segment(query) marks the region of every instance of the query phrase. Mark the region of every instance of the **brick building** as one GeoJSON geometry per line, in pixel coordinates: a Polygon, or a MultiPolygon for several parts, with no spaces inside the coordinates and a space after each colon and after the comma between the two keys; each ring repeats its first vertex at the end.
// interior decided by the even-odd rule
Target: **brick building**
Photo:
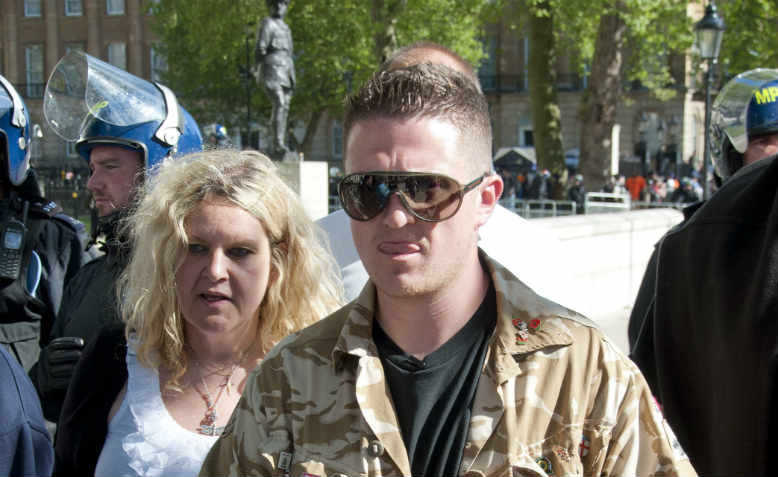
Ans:
{"type": "Polygon", "coordinates": [[[0,14],[0,71],[19,91],[29,108],[32,123],[40,125],[43,136],[32,149],[34,165],[47,177],[62,177],[62,172],[85,173],[86,165],[76,154],[72,144],[68,144],[49,129],[42,114],[42,99],[46,81],[58,60],[72,49],[81,50],[143,78],[152,79],[162,65],[159,57],[154,54],[154,37],[150,27],[150,16],[144,11],[148,0],[3,0],[0,14]]]}

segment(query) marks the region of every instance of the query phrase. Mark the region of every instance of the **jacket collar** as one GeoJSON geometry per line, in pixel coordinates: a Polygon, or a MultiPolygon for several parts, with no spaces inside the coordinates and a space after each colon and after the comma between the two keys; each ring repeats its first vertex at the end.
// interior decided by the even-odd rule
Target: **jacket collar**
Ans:
{"type": "MultiPolygon", "coordinates": [[[[572,343],[572,335],[563,320],[572,320],[583,326],[597,327],[591,321],[571,310],[538,295],[509,271],[480,249],[481,262],[486,265],[496,291],[498,317],[493,338],[495,368],[495,377],[498,382],[509,379],[514,373],[515,361],[513,355],[519,355],[554,346],[566,346],[572,343]]],[[[372,280],[368,280],[358,298],[349,305],[347,315],[332,353],[333,364],[338,368],[346,355],[358,358],[368,356],[378,357],[377,349],[372,339],[372,329],[374,316],[376,291],[372,280]]]]}

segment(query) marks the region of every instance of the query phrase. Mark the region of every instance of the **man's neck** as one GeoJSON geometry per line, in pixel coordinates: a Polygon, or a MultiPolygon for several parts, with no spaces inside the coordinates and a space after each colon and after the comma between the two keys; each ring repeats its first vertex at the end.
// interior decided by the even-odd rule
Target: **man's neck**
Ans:
{"type": "Polygon", "coordinates": [[[481,304],[489,288],[489,278],[476,257],[474,262],[452,282],[442,289],[432,294],[412,297],[399,297],[386,295],[377,289],[376,316],[385,333],[405,352],[419,359],[423,358],[436,350],[454,336],[470,319],[481,304]]]}

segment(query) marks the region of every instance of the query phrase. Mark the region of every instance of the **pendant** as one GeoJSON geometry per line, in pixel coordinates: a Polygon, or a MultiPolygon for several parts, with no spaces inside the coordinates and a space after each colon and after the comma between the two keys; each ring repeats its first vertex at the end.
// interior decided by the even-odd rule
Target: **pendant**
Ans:
{"type": "Polygon", "coordinates": [[[217,436],[221,434],[224,430],[224,426],[215,426],[214,424],[217,417],[216,413],[212,410],[207,410],[205,415],[201,421],[197,429],[196,429],[198,433],[205,435],[212,436],[217,436]]]}

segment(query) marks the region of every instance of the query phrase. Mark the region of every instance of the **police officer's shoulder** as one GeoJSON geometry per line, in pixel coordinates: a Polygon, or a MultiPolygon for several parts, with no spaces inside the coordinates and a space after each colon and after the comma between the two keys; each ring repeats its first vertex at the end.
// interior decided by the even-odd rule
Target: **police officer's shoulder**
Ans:
{"type": "Polygon", "coordinates": [[[70,228],[79,235],[86,234],[86,226],[80,221],[68,215],[63,212],[61,212],[54,215],[53,218],[55,220],[59,223],[63,223],[70,228]]]}

